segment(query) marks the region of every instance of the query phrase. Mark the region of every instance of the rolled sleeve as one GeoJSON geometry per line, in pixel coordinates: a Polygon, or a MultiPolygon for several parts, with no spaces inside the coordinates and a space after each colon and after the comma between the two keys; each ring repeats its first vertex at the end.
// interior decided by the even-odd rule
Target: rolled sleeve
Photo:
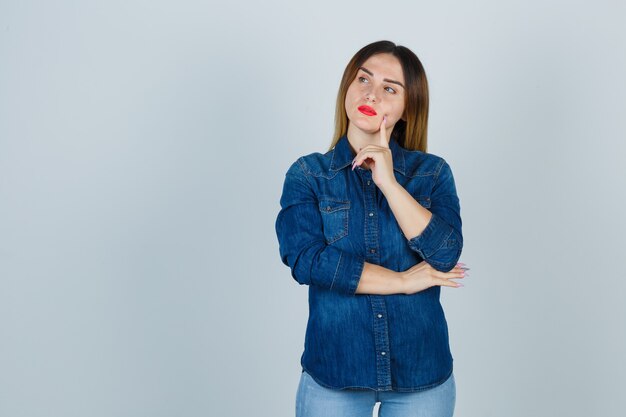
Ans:
{"type": "Polygon", "coordinates": [[[419,235],[408,240],[409,247],[416,252],[435,269],[446,272],[452,269],[459,260],[463,247],[462,224],[460,212],[460,205],[452,172],[448,163],[442,159],[441,167],[431,194],[431,205],[429,209],[433,216],[425,228],[419,235]]]}
{"type": "Polygon", "coordinates": [[[291,276],[302,285],[314,285],[349,295],[354,295],[364,266],[365,259],[327,244],[323,233],[323,224],[316,195],[303,169],[299,159],[291,165],[286,174],[280,204],[281,208],[278,214],[275,224],[276,233],[278,238],[281,261],[291,269],[291,276]]]}

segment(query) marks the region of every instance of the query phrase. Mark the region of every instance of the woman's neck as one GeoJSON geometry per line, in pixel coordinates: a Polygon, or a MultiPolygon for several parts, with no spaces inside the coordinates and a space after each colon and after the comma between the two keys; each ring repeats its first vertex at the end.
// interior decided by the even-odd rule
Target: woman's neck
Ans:
{"type": "MultiPolygon", "coordinates": [[[[347,136],[354,157],[358,153],[360,149],[370,144],[379,144],[380,140],[380,131],[371,134],[349,125],[347,131],[347,136]]],[[[387,142],[389,142],[389,137],[391,132],[390,131],[387,138],[387,142]]]]}

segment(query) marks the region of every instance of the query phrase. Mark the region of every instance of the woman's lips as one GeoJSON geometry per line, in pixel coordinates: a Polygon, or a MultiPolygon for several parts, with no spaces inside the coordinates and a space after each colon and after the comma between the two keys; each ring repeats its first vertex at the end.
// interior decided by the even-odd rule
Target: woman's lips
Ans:
{"type": "Polygon", "coordinates": [[[375,110],[372,108],[368,106],[364,105],[360,106],[359,105],[358,109],[360,112],[369,116],[373,116],[377,114],[375,110]]]}

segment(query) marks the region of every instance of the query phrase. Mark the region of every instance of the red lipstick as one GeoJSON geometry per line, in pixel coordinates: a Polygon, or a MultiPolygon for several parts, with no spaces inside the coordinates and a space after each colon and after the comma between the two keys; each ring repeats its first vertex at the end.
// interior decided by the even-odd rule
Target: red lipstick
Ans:
{"type": "Polygon", "coordinates": [[[375,110],[372,108],[366,105],[363,105],[358,107],[358,110],[362,113],[369,116],[373,116],[377,114],[375,110]]]}

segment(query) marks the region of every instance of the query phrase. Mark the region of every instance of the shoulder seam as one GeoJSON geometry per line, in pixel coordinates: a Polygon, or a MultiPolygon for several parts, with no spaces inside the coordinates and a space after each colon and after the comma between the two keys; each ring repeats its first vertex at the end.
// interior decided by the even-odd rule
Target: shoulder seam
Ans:
{"type": "Polygon", "coordinates": [[[439,157],[440,159],[439,167],[438,167],[435,180],[433,186],[433,188],[437,185],[441,171],[445,164],[447,164],[447,163],[443,157],[439,157]]]}
{"type": "Polygon", "coordinates": [[[306,165],[303,158],[305,157],[303,156],[302,156],[298,158],[297,161],[303,173],[305,180],[309,186],[310,187],[312,188],[312,185],[309,178],[310,172],[306,169],[306,165]]]}

